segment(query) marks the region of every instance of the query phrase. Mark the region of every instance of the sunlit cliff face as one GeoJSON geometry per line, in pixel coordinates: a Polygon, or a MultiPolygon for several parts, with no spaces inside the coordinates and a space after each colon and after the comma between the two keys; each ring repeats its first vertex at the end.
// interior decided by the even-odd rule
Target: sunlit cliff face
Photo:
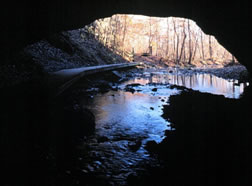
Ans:
{"type": "Polygon", "coordinates": [[[96,38],[106,46],[122,56],[127,57],[127,54],[131,53],[138,54],[149,54],[147,55],[162,57],[168,61],[172,61],[176,63],[206,64],[213,63],[219,64],[237,61],[234,56],[218,43],[214,36],[206,35],[197,25],[194,21],[188,19],[171,17],[167,18],[150,17],[138,15],[128,15],[118,14],[111,17],[97,20],[90,25],[86,27],[89,31],[94,34],[96,38]]]}

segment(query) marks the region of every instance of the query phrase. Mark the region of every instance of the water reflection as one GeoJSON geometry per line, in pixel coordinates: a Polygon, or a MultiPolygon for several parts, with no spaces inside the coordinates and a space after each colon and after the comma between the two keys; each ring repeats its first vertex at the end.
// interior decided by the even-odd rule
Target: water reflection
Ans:
{"type": "Polygon", "coordinates": [[[246,84],[237,85],[235,81],[228,81],[208,74],[178,75],[160,72],[153,72],[151,73],[145,73],[120,85],[118,91],[110,91],[106,93],[101,93],[88,100],[83,98],[83,107],[87,107],[94,113],[96,120],[96,134],[87,139],[83,146],[84,149],[88,149],[87,153],[81,157],[83,160],[83,171],[94,173],[103,177],[108,177],[114,185],[127,185],[127,177],[131,174],[136,174],[137,171],[144,170],[145,165],[158,166],[158,161],[155,157],[151,157],[144,147],[147,142],[153,140],[159,143],[164,139],[165,130],[173,130],[168,122],[161,117],[162,113],[162,105],[166,104],[170,96],[181,92],[176,89],[170,89],[168,84],[173,84],[185,86],[193,89],[216,94],[220,94],[232,98],[238,98],[243,91],[246,84]],[[136,92],[127,92],[125,89],[126,86],[135,83],[132,87],[136,92]],[[143,167],[138,165],[142,163],[143,167]]]}
{"type": "Polygon", "coordinates": [[[210,74],[198,74],[200,73],[194,74],[185,75],[183,74],[174,74],[164,73],[155,72],[151,73],[146,73],[144,77],[133,80],[134,83],[138,83],[143,84],[152,83],[171,84],[183,86],[189,88],[203,92],[206,92],[219,95],[223,95],[228,98],[239,98],[242,93],[244,92],[244,88],[249,85],[247,84],[249,83],[244,83],[238,84],[238,80],[226,80],[210,74]]]}
{"type": "Polygon", "coordinates": [[[164,87],[158,92],[154,95],[151,90],[152,86],[147,89],[142,89],[144,93],[137,92],[133,94],[129,92],[119,91],[111,91],[105,94],[98,95],[94,98],[92,103],[90,107],[96,117],[96,123],[97,133],[102,136],[108,136],[112,140],[120,136],[126,136],[143,139],[143,144],[148,140],[154,140],[158,142],[162,141],[164,134],[164,130],[169,129],[169,123],[161,117],[162,113],[162,104],[167,101],[169,95],[177,93],[179,91],[167,89],[168,88],[164,87]]]}
{"type": "MultiPolygon", "coordinates": [[[[164,139],[165,130],[172,130],[169,123],[161,117],[162,113],[162,105],[166,103],[170,95],[179,93],[179,90],[172,90],[160,85],[154,95],[152,90],[153,86],[139,86],[134,88],[141,90],[141,92],[134,92],[136,93],[127,92],[122,89],[118,91],[112,91],[102,94],[95,95],[94,98],[88,101],[84,98],[83,102],[83,106],[89,108],[94,113],[96,120],[96,134],[87,141],[84,148],[90,150],[85,157],[81,157],[87,162],[83,169],[86,172],[94,172],[99,175],[106,176],[110,178],[114,185],[127,185],[126,181],[128,176],[131,174],[136,174],[137,171],[144,171],[146,166],[140,166],[140,164],[155,166],[159,166],[158,160],[150,156],[144,146],[147,142],[153,140],[159,143],[164,139]],[[102,162],[101,166],[97,166],[97,161],[102,162]],[[90,167],[96,167],[91,169],[90,167]]],[[[121,86],[127,86],[125,84],[121,86]]]]}

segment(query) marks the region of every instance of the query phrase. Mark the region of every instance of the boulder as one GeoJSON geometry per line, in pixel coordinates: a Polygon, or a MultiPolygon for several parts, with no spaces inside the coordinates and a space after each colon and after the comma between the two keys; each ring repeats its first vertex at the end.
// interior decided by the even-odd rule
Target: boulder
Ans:
{"type": "Polygon", "coordinates": [[[153,92],[157,92],[157,88],[153,88],[152,90],[153,92]]]}

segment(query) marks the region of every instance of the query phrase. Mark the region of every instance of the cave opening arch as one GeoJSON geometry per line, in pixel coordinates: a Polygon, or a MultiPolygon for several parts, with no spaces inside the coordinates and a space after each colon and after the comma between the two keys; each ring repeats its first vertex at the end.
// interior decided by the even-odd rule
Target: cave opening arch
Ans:
{"type": "Polygon", "coordinates": [[[99,2],[99,6],[95,1],[87,3],[82,0],[72,1],[68,0],[60,1],[57,0],[53,1],[40,1],[32,2],[30,1],[22,2],[17,1],[14,8],[10,2],[5,5],[3,13],[4,15],[6,26],[3,32],[6,37],[3,38],[5,46],[1,52],[3,57],[3,61],[8,60],[12,56],[14,52],[19,50],[28,44],[38,40],[50,34],[65,30],[70,30],[83,27],[83,25],[89,24],[95,20],[104,17],[109,17],[116,13],[125,14],[138,14],[150,16],[165,17],[175,16],[188,18],[196,21],[199,26],[208,34],[215,35],[219,42],[238,58],[238,59],[250,72],[251,66],[249,62],[248,47],[248,36],[250,29],[247,24],[249,20],[248,11],[248,2],[236,2],[232,1],[222,4],[217,1],[187,1],[183,0],[177,1],[164,1],[160,0],[154,1],[148,0],[124,1],[110,0],[99,2]]]}

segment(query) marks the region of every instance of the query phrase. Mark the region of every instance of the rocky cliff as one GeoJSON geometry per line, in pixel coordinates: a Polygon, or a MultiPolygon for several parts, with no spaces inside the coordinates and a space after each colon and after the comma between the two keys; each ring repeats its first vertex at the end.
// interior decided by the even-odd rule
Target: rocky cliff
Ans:
{"type": "Polygon", "coordinates": [[[99,41],[95,39],[94,35],[88,32],[88,30],[84,28],[75,30],[62,32],[58,34],[55,34],[45,39],[28,46],[23,50],[24,54],[28,56],[37,64],[41,65],[43,69],[47,72],[52,72],[63,69],[80,67],[83,66],[92,66],[105,64],[120,63],[128,62],[118,55],[113,53],[111,50],[103,46],[99,41]]]}

